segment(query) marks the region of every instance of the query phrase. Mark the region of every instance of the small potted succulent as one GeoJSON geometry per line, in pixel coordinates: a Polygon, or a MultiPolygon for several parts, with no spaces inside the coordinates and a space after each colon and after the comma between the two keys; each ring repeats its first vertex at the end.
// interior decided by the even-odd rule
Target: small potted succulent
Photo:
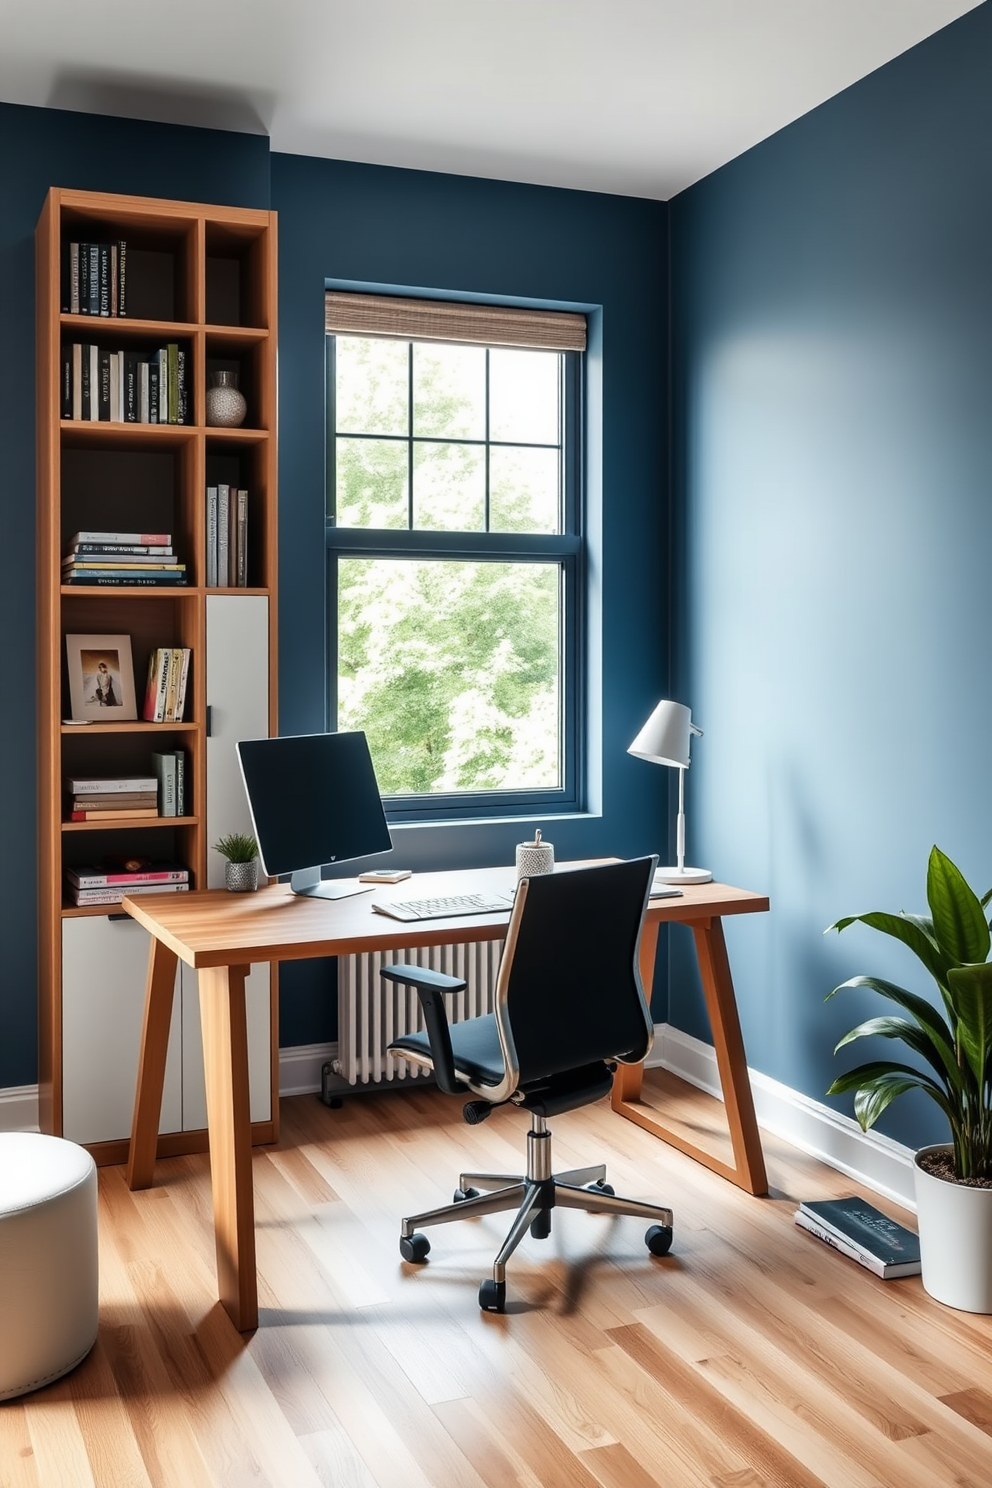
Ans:
{"type": "Polygon", "coordinates": [[[227,889],[233,892],[250,892],[258,888],[258,847],[254,836],[247,833],[230,833],[220,838],[214,845],[214,849],[225,858],[225,881],[227,889]]]}
{"type": "Polygon", "coordinates": [[[836,1052],[863,1036],[900,1040],[917,1058],[911,1063],[875,1059],[835,1079],[827,1094],[854,1092],[854,1112],[863,1130],[868,1130],[896,1097],[913,1088],[922,1089],[941,1108],[950,1128],[951,1144],[925,1147],[916,1153],[914,1169],[924,1288],[936,1299],[960,1310],[992,1314],[992,963],[988,962],[992,937],[986,915],[992,889],[980,900],[954,864],[935,845],[930,854],[927,879],[928,915],[877,912],[845,917],[829,928],[839,931],[858,921],[904,943],[916,956],[937,986],[943,1011],[928,1000],[880,978],[857,975],[833,990],[869,987],[910,1016],[882,1015],[858,1024],[837,1043],[836,1052]]]}

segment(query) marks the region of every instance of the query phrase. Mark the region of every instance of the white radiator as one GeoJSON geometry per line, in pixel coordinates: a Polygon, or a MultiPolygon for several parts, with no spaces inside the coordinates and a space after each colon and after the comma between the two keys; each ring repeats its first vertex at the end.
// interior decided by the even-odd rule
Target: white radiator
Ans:
{"type": "Polygon", "coordinates": [[[430,1073],[414,1062],[385,1052],[390,1041],[403,1034],[424,1029],[421,1005],[415,991],[383,980],[380,975],[382,966],[406,962],[467,980],[467,989],[456,995],[444,994],[449,1021],[457,1022],[491,1012],[503,940],[375,952],[338,957],[339,1052],[334,1070],[351,1084],[421,1077],[430,1073]]]}

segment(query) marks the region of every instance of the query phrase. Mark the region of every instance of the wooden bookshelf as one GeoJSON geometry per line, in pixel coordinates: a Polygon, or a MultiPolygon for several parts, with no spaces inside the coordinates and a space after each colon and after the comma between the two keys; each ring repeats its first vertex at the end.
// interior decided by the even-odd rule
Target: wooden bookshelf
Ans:
{"type": "MultiPolygon", "coordinates": [[[[98,937],[115,907],[75,906],[66,890],[65,870],[108,854],[135,854],[183,862],[196,889],[222,882],[222,863],[209,848],[221,831],[248,828],[232,745],[207,733],[216,689],[237,687],[238,657],[228,668],[218,647],[240,633],[256,636],[269,689],[253,715],[244,696],[218,712],[235,719],[243,701],[256,731],[276,731],[276,216],[272,212],[52,188],[36,230],[37,304],[37,594],[39,844],[39,1081],[41,1129],[85,1141],[102,1161],[123,1161],[130,1118],[118,1133],[119,1116],[88,1114],[86,1071],[69,1063],[90,1057],[100,1081],[101,1037],[114,1044],[106,1007],[94,1006],[89,1049],[75,1050],[79,1027],[88,1027],[86,1003],[66,1005],[79,935],[98,937]],[[187,422],[159,424],[65,419],[61,392],[63,347],[79,344],[149,353],[172,341],[186,351],[187,422]],[[66,821],[64,779],[72,775],[149,774],[152,752],[181,748],[187,752],[187,814],[116,824],[66,821]],[[63,585],[60,560],[75,531],[170,531],[178,560],[186,564],[186,586],[108,587],[63,585]],[[71,727],[65,637],[69,634],[126,634],[130,637],[139,720],[71,727]],[[206,590],[206,487],[225,481],[249,490],[247,587],[206,590]],[[127,244],[127,315],[121,318],[67,312],[67,245],[123,241],[127,244]],[[190,648],[191,664],[183,722],[155,724],[140,719],[149,655],[159,646],[190,648]],[[248,406],[244,426],[231,429],[206,425],[208,374],[219,367],[237,368],[248,406]]],[[[180,1122],[162,1133],[162,1153],[205,1149],[205,1125],[188,1125],[196,1056],[181,1049],[180,1122]]],[[[274,967],[267,1016],[267,1116],[253,1123],[257,1141],[277,1135],[277,1052],[274,967]]],[[[126,1022],[142,1004],[144,988],[132,973],[117,993],[126,1022]]],[[[196,1045],[195,991],[184,984],[177,992],[185,1034],[196,1045]]],[[[116,1098],[122,1111],[133,1094],[133,1070],[123,1069],[116,1098]]],[[[112,921],[106,935],[107,973],[114,974],[112,921]]]]}

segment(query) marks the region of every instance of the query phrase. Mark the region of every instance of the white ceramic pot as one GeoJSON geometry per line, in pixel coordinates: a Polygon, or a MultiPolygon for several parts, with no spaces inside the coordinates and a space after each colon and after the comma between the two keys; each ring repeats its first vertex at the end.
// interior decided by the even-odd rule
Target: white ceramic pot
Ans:
{"type": "Polygon", "coordinates": [[[921,1148],[914,1163],[915,1186],[922,1266],[922,1282],[928,1293],[938,1301],[959,1310],[987,1314],[992,1313],[992,1188],[977,1188],[936,1178],[920,1167],[918,1158],[927,1153],[950,1149],[945,1146],[921,1148]]]}

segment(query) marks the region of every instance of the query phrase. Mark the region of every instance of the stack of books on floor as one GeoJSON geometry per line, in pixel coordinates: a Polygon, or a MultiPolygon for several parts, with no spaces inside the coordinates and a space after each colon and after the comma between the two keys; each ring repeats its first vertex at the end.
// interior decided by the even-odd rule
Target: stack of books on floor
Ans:
{"type": "Polygon", "coordinates": [[[69,820],[76,822],[89,821],[103,821],[109,826],[125,822],[154,818],[159,815],[158,782],[156,775],[149,776],[69,777],[66,782],[67,791],[71,799],[69,820]]]}
{"type": "Polygon", "coordinates": [[[170,723],[181,722],[183,718],[191,652],[189,648],[158,648],[150,654],[146,691],[142,714],[144,721],[170,723]]]}
{"type": "Polygon", "coordinates": [[[138,896],[142,894],[184,892],[189,890],[189,870],[178,863],[159,862],[145,858],[108,858],[100,862],[67,869],[66,874],[71,902],[76,905],[94,905],[117,904],[126,896],[138,896]]]}
{"type": "Polygon", "coordinates": [[[206,587],[247,587],[248,521],[248,491],[222,482],[216,486],[208,486],[206,494],[207,529],[206,534],[206,587]]]}
{"type": "Polygon", "coordinates": [[[69,242],[64,259],[62,310],[68,313],[94,316],[126,318],[127,241],[118,240],[107,243],[69,242]]]}
{"type": "Polygon", "coordinates": [[[188,421],[187,355],[185,348],[174,342],[150,352],[115,350],[94,343],[64,343],[61,353],[61,419],[74,421],[185,425],[188,421]]]}
{"type": "Polygon", "coordinates": [[[62,560],[62,584],[77,586],[174,586],[186,584],[186,564],[177,562],[170,533],[110,532],[91,531],[75,533],[62,560]]]}
{"type": "Polygon", "coordinates": [[[917,1234],[893,1220],[864,1200],[852,1196],[829,1200],[801,1202],[795,1216],[795,1223],[840,1252],[884,1279],[918,1274],[921,1270],[919,1239],[917,1234]]]}

